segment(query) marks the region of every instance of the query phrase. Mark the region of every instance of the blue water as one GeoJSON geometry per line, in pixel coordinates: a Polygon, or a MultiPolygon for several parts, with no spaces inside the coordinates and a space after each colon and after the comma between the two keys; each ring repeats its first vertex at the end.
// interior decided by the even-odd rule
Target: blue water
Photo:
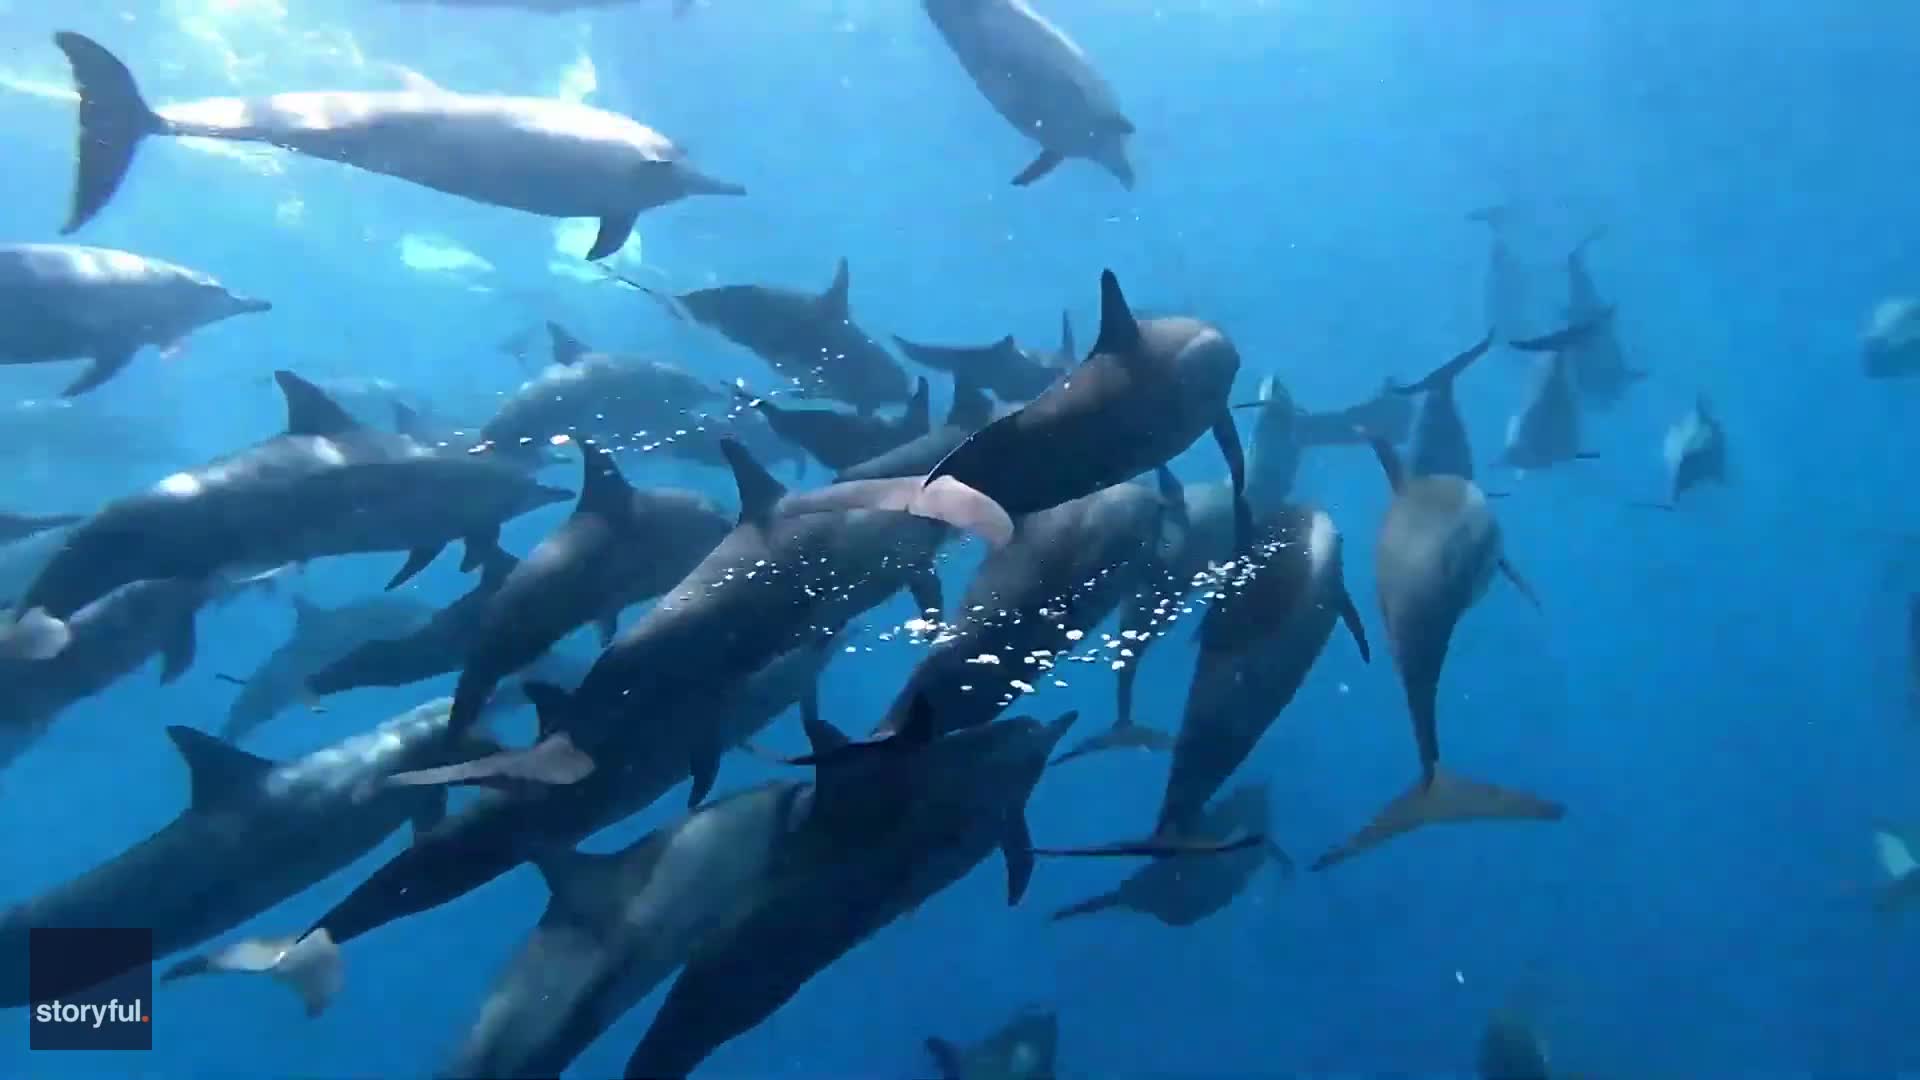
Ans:
{"type": "MultiPolygon", "coordinates": [[[[703,1076],[926,1076],[922,1037],[979,1038],[1029,1001],[1059,1009],[1064,1074],[1248,1076],[1290,1072],[1464,1072],[1488,1010],[1524,994],[1565,1069],[1615,1076],[1878,1075],[1920,1066],[1920,923],[1878,920],[1866,907],[1872,821],[1913,814],[1919,733],[1905,716],[1904,589],[1920,571],[1894,565],[1916,390],[1860,376],[1858,331],[1873,303],[1920,281],[1920,145],[1912,137],[1920,16],[1892,1],[1836,5],[1215,0],[1055,0],[1044,7],[1096,58],[1136,126],[1136,191],[1077,161],[1027,190],[1007,186],[1032,149],[989,110],[910,0],[711,0],[677,22],[647,0],[594,15],[467,14],[351,0],[164,0],[68,5],[0,0],[0,238],[49,242],[66,214],[75,118],[53,29],[89,33],[129,59],[150,99],[396,85],[392,64],[474,92],[580,93],[668,133],[750,198],[689,201],[644,215],[621,269],[681,290],[739,280],[824,288],[838,255],[851,259],[853,313],[874,335],[1050,344],[1063,305],[1091,339],[1100,269],[1114,268],[1138,307],[1188,311],[1221,324],[1241,348],[1243,398],[1271,371],[1308,407],[1337,407],[1428,369],[1481,335],[1485,238],[1464,211],[1508,199],[1528,209],[1516,247],[1536,270],[1550,323],[1559,257],[1595,224],[1609,227],[1589,257],[1631,358],[1654,376],[1587,426],[1598,460],[1526,477],[1491,476],[1511,555],[1544,597],[1542,614],[1501,585],[1461,625],[1442,684],[1442,733],[1450,762],[1566,801],[1563,824],[1426,830],[1322,875],[1265,875],[1227,911],[1185,931],[1120,914],[1049,927],[1045,912],[1112,884],[1119,866],[1043,863],[1025,903],[1009,912],[998,858],[834,965],[767,1023],[712,1055],[703,1076]],[[1732,437],[1738,483],[1673,516],[1626,505],[1662,494],[1659,436],[1704,389],[1732,437]]],[[[758,362],[581,270],[582,237],[558,252],[554,223],[273,151],[241,159],[156,139],[108,210],[73,239],[190,264],[276,308],[201,331],[177,360],[144,354],[98,398],[177,440],[179,459],[76,468],[31,453],[5,463],[0,494],[12,509],[81,510],[279,429],[283,411],[266,373],[382,376],[412,387],[444,414],[476,422],[526,374],[495,344],[546,317],[606,349],[662,352],[706,375],[767,377],[758,362]],[[487,268],[435,269],[423,249],[467,251],[487,268]]],[[[525,868],[448,907],[386,928],[347,948],[347,992],[317,1021],[267,982],[206,978],[160,989],[149,1055],[28,1054],[24,1015],[0,1021],[0,1076],[422,1076],[443,1059],[546,899],[525,868]]],[[[212,674],[250,671],[291,627],[286,601],[258,595],[202,616],[198,665],[165,689],[149,670],[76,707],[0,781],[0,901],[12,902],[94,866],[171,819],[187,794],[164,724],[216,727],[233,690],[212,674]]],[[[1385,654],[1366,667],[1339,637],[1242,774],[1274,780],[1276,839],[1303,861],[1356,827],[1414,774],[1405,705],[1385,654]]],[[[1156,805],[1165,762],[1110,755],[1049,775],[1030,808],[1040,843],[1086,843],[1140,833],[1156,805]]],[[[1386,486],[1364,452],[1310,453],[1295,492],[1329,509],[1347,536],[1347,580],[1377,636],[1370,557],[1386,486]]],[[[357,692],[270,724],[250,747],[278,758],[308,752],[449,689],[357,692]]],[[[874,638],[828,671],[825,708],[845,728],[865,731],[892,697],[917,651],[874,638]]],[[[1483,461],[1528,388],[1527,368],[1496,355],[1459,392],[1483,461]]],[[[1137,714],[1162,728],[1176,724],[1194,652],[1181,633],[1147,660],[1137,714]]],[[[407,841],[400,834],[357,864],[235,934],[303,927],[407,841]]],[[[396,560],[356,557],[315,564],[300,587],[332,604],[380,588],[396,560]]],[[[1020,711],[1082,710],[1082,736],[1111,717],[1111,681],[1090,665],[1020,711]]],[[[651,1017],[658,993],[584,1054],[570,1076],[615,1075],[651,1017]]],[[[722,472],[629,453],[630,478],[733,494],[722,472]]],[[[684,788],[587,845],[607,851],[681,812],[684,788]]],[[[71,366],[0,371],[7,398],[57,393],[71,366]]],[[[511,522],[504,545],[523,553],[563,517],[562,505],[511,522]]],[[[446,558],[410,586],[438,604],[470,586],[446,558]]],[[[1189,482],[1217,478],[1219,455],[1206,439],[1175,462],[1189,482]]],[[[716,790],[753,783],[768,767],[734,754],[716,790]]],[[[969,546],[942,567],[953,598],[979,555],[969,546]]],[[[882,629],[911,615],[899,598],[864,619],[882,629]]]]}

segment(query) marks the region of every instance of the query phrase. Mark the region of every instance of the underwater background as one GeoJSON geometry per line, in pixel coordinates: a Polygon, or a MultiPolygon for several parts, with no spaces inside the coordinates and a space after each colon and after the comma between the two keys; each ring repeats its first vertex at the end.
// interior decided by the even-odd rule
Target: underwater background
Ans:
{"type": "MultiPolygon", "coordinates": [[[[1264,872],[1246,897],[1187,930],[1121,914],[1049,926],[1045,912],[1118,880],[1129,867],[1043,860],[1026,902],[1009,911],[997,859],[857,949],[702,1068],[708,1076],[928,1076],[923,1037],[978,1038],[1028,1002],[1059,1010],[1062,1074],[1222,1076],[1364,1072],[1465,1073],[1486,1013],[1523,995],[1565,1069],[1604,1075],[1885,1075],[1920,1067],[1920,921],[1873,917],[1870,823],[1920,813],[1920,734],[1906,701],[1905,593],[1920,577],[1901,549],[1920,388],[1860,377],[1859,328],[1875,301],[1920,282],[1920,142],[1912,138],[1920,13],[1908,5],[1344,0],[1051,0],[1043,9],[1096,58],[1137,125],[1133,192],[1082,166],[1026,190],[1005,182],[1028,148],[981,103],[911,0],[708,0],[676,20],[661,1],[566,15],[455,11],[361,0],[0,0],[0,238],[50,242],[70,195],[74,126],[70,78],[49,34],[78,29],[135,58],[149,99],[397,85],[396,65],[466,91],[575,97],[660,127],[752,195],[650,212],[612,266],[675,291],[746,279],[817,290],[849,259],[853,310],[874,336],[1050,344],[1063,306],[1091,339],[1101,268],[1115,269],[1139,309],[1190,312],[1229,331],[1243,356],[1237,401],[1274,373],[1303,406],[1332,409],[1424,372],[1483,335],[1485,235],[1464,213],[1507,200],[1527,209],[1514,247],[1536,272],[1539,330],[1559,321],[1562,258],[1597,226],[1590,263],[1646,384],[1587,426],[1595,461],[1525,477],[1492,476],[1509,552],[1543,597],[1543,613],[1502,587],[1462,623],[1441,689],[1449,754],[1564,800],[1567,820],[1552,828],[1437,830],[1326,874],[1264,872]],[[1703,391],[1732,435],[1737,483],[1678,515],[1632,507],[1661,493],[1660,433],[1703,391]]],[[[0,460],[0,498],[18,510],[82,511],[283,426],[270,371],[392,379],[442,415],[475,424],[531,372],[498,344],[550,318],[602,349],[660,354],[710,376],[768,380],[760,362],[609,282],[582,260],[593,227],[508,213],[277,150],[149,146],[116,207],[78,239],[180,262],[275,303],[272,316],[202,330],[182,357],[134,363],[99,401],[155,437],[153,452],[77,463],[29,449],[0,460]]],[[[315,1021],[267,983],[207,978],[158,988],[151,1054],[29,1054],[24,1013],[0,1039],[0,1076],[423,1076],[447,1053],[547,899],[525,867],[443,909],[387,927],[347,955],[347,991],[315,1021]]],[[[0,902],[13,902],[101,862],[174,816],[187,792],[164,725],[216,726],[234,691],[213,673],[251,671],[292,626],[287,599],[252,594],[202,616],[197,667],[164,689],[149,670],[77,706],[0,780],[0,902]]],[[[1336,641],[1240,775],[1274,780],[1274,838],[1298,858],[1336,840],[1411,775],[1405,707],[1391,670],[1336,641]]],[[[1165,759],[1117,754],[1045,777],[1030,810],[1040,844],[1096,843],[1148,828],[1165,759]]],[[[1374,627],[1371,551],[1389,492],[1364,448],[1310,451],[1294,490],[1342,526],[1349,586],[1374,627]]],[[[827,671],[823,707],[848,730],[872,725],[920,653],[896,628],[913,608],[896,597],[827,671]]],[[[311,751],[450,689],[452,677],[398,690],[360,690],[280,719],[248,746],[280,760],[311,751]]],[[[1145,659],[1136,715],[1165,729],[1177,723],[1194,650],[1179,632],[1145,659]]],[[[1010,709],[1046,718],[1076,707],[1088,733],[1112,716],[1112,675],[1085,664],[1010,709]]],[[[1502,355],[1461,396],[1470,432],[1490,446],[1526,391],[1526,368],[1502,355]]],[[[328,605],[381,590],[394,559],[357,556],[316,562],[294,587],[328,605]]],[[[408,841],[401,833],[357,864],[234,934],[304,926],[408,841]]],[[[733,505],[726,473],[629,449],[619,463],[634,483],[693,486],[733,505]]],[[[569,1076],[614,1075],[651,1016],[659,991],[581,1056],[569,1076]]],[[[684,811],[685,786],[586,845],[609,851],[684,811]]],[[[0,371],[0,397],[50,397],[71,372],[20,366],[0,371]]],[[[509,523],[504,546],[524,552],[567,514],[558,504],[509,523]]],[[[437,605],[469,587],[447,559],[405,587],[437,605]]],[[[735,790],[775,772],[752,755],[729,755],[715,791],[735,790]]],[[[1217,479],[1219,455],[1203,441],[1173,464],[1189,483],[1217,479]]],[[[958,597],[980,552],[962,544],[941,564],[948,597],[958,597]]],[[[797,752],[798,723],[782,721],[767,741],[797,752]]]]}

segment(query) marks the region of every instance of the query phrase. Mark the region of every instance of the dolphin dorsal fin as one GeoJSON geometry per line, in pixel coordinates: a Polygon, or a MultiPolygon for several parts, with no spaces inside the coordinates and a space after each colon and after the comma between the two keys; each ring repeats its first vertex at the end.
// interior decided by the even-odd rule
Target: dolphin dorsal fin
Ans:
{"type": "Polygon", "coordinates": [[[580,444],[584,475],[576,513],[594,513],[608,518],[624,516],[631,505],[633,489],[620,471],[611,452],[596,442],[585,441],[580,444]]]}
{"type": "Polygon", "coordinates": [[[849,300],[850,277],[848,260],[843,256],[838,261],[833,281],[819,299],[822,309],[831,317],[842,320],[847,319],[850,311],[849,300]]]}
{"type": "Polygon", "coordinates": [[[1101,318],[1098,336],[1093,348],[1093,354],[1110,354],[1123,358],[1131,356],[1136,352],[1140,339],[1139,325],[1130,308],[1114,273],[1110,270],[1104,270],[1101,277],[1101,318]]]}
{"type": "Polygon", "coordinates": [[[404,89],[408,92],[423,94],[436,94],[445,93],[444,89],[423,73],[408,67],[394,65],[394,69],[404,89]]]}
{"type": "Polygon", "coordinates": [[[361,425],[349,413],[316,385],[287,370],[278,370],[273,375],[286,401],[287,416],[286,435],[329,436],[356,429],[361,425]]]}
{"type": "Polygon", "coordinates": [[[765,524],[774,507],[787,492],[787,488],[776,479],[737,441],[729,437],[721,439],[721,450],[733,473],[741,507],[739,523],[765,524]]]}
{"type": "Polygon", "coordinates": [[[182,725],[170,725],[165,730],[189,770],[192,808],[203,808],[220,804],[247,792],[275,767],[273,762],[243,750],[213,735],[182,725]]]}
{"type": "Polygon", "coordinates": [[[1061,318],[1061,355],[1064,360],[1070,362],[1077,358],[1077,350],[1070,312],[1063,310],[1061,318]]]}
{"type": "Polygon", "coordinates": [[[570,366],[576,363],[583,357],[592,352],[592,348],[556,322],[548,321],[546,325],[550,338],[553,363],[563,366],[570,366]]]}

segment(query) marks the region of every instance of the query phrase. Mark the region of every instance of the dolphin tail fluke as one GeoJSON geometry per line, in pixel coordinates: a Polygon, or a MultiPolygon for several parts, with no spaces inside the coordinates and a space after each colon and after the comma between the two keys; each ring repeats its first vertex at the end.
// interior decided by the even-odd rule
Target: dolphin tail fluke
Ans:
{"type": "Polygon", "coordinates": [[[505,751],[454,765],[396,773],[387,777],[387,784],[394,786],[431,786],[474,785],[494,787],[530,784],[560,786],[576,783],[590,775],[595,767],[592,758],[575,746],[564,732],[542,737],[533,747],[505,751]]]}
{"type": "Polygon", "coordinates": [[[88,37],[67,30],[54,35],[54,41],[69,60],[79,98],[79,126],[75,185],[69,219],[60,230],[63,235],[73,233],[105,207],[123,181],[141,138],[168,131],[166,123],[148,106],[128,68],[108,50],[88,37]]]}
{"type": "Polygon", "coordinates": [[[1437,388],[1449,385],[1469,367],[1489,350],[1495,342],[1495,333],[1490,329],[1485,337],[1475,345],[1456,356],[1417,382],[1410,385],[1392,385],[1393,392],[1405,395],[1429,392],[1437,388]]]}
{"type": "Polygon", "coordinates": [[[301,998],[309,1018],[322,1014],[344,984],[341,950],[324,927],[310,932],[303,937],[247,940],[179,962],[162,974],[161,983],[208,973],[266,974],[286,984],[301,998]]]}
{"type": "Polygon", "coordinates": [[[66,649],[72,640],[71,630],[67,623],[52,616],[42,608],[35,607],[13,619],[10,623],[0,626],[0,657],[18,660],[39,661],[50,660],[66,649]]]}
{"type": "Polygon", "coordinates": [[[1065,161],[1064,156],[1052,150],[1043,150],[1030,164],[1012,179],[1012,186],[1028,186],[1047,175],[1065,161]]]}
{"type": "Polygon", "coordinates": [[[1369,824],[1341,844],[1320,857],[1311,865],[1313,871],[1320,871],[1413,830],[1429,825],[1494,820],[1560,820],[1565,814],[1564,806],[1529,793],[1459,777],[1436,769],[1387,805],[1369,824]]]}
{"type": "Polygon", "coordinates": [[[1096,913],[1121,906],[1121,896],[1116,890],[1099,894],[1081,902],[1063,907],[1052,913],[1049,920],[1055,922],[1096,913]]]}
{"type": "Polygon", "coordinates": [[[75,381],[61,391],[64,398],[74,398],[99,387],[126,368],[133,358],[133,352],[130,348],[101,353],[93,358],[75,381]]]}

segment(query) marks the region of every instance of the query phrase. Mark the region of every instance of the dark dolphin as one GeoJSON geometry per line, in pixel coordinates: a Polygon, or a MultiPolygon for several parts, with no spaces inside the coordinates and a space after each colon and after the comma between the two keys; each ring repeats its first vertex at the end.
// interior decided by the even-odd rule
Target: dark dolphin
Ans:
{"type": "Polygon", "coordinates": [[[1489,235],[1489,246],[1484,284],[1484,320],[1498,342],[1507,342],[1528,332],[1529,285],[1526,272],[1514,255],[1508,243],[1507,228],[1512,216],[1512,209],[1502,204],[1471,211],[1466,219],[1486,224],[1489,235]]]}
{"type": "Polygon", "coordinates": [[[917,379],[915,391],[901,417],[892,420],[873,413],[849,413],[831,407],[797,408],[779,405],[736,386],[736,398],[765,417],[772,430],[783,439],[803,449],[830,469],[845,470],[929,434],[929,385],[924,377],[917,379]]]}
{"type": "Polygon", "coordinates": [[[923,0],[924,10],[983,96],[1013,128],[1041,146],[1041,154],[1012,180],[1015,185],[1027,185],[1043,177],[1069,157],[1085,158],[1100,165],[1130,191],[1136,178],[1127,154],[1127,140],[1136,128],[1121,110],[1112,89],[1082,49],[1023,0],[923,0]]]}
{"type": "Polygon", "coordinates": [[[1585,249],[1603,233],[1596,229],[1571,249],[1567,257],[1568,301],[1565,317],[1568,324],[1577,325],[1600,320],[1593,332],[1570,348],[1570,358],[1575,384],[1582,397],[1596,406],[1607,407],[1617,403],[1634,384],[1645,379],[1649,373],[1626,363],[1614,321],[1606,317],[1612,310],[1601,298],[1585,262],[1585,249]]]}
{"type": "Polygon", "coordinates": [[[402,637],[369,641],[310,675],[306,681],[307,691],[320,697],[365,687],[400,687],[460,669],[479,635],[484,615],[490,599],[502,586],[519,561],[495,545],[481,556],[480,579],[470,591],[432,615],[422,627],[402,637]]]}
{"type": "Polygon", "coordinates": [[[1457,776],[1440,768],[1436,700],[1440,672],[1454,628],[1461,617],[1484,594],[1496,571],[1504,574],[1537,606],[1533,593],[1504,556],[1499,524],[1490,512],[1485,495],[1469,481],[1453,475],[1409,476],[1391,445],[1376,439],[1372,445],[1394,492],[1382,525],[1376,549],[1376,582],[1380,605],[1412,718],[1422,773],[1414,785],[1387,805],[1367,826],[1313,863],[1318,871],[1409,831],[1430,824],[1487,820],[1559,820],[1565,807],[1533,795],[1457,776]]]}
{"type": "Polygon", "coordinates": [[[1668,476],[1668,499],[1663,503],[1649,504],[1662,509],[1677,509],[1680,497],[1688,491],[1707,483],[1725,484],[1728,480],[1728,463],[1725,433],[1705,393],[1697,394],[1694,406],[1670,427],[1663,439],[1663,458],[1668,476]]]}
{"type": "Polygon", "coordinates": [[[925,475],[976,431],[992,420],[993,406],[987,395],[963,377],[956,376],[951,406],[943,423],[918,437],[842,471],[835,478],[835,483],[925,475]]]}
{"type": "Polygon", "coordinates": [[[62,232],[73,232],[101,211],[119,187],[143,138],[157,134],[264,143],[396,178],[470,200],[552,218],[599,218],[599,232],[587,258],[610,256],[627,241],[638,213],[692,195],[744,195],[741,186],[715,180],[693,169],[673,141],[628,117],[567,100],[456,93],[415,78],[405,91],[289,93],[254,99],[214,98],[151,109],[124,64],[96,41],[66,30],[53,38],[71,64],[80,99],[76,181],[71,214],[62,232]]]}
{"type": "Polygon", "coordinates": [[[62,394],[71,398],[100,386],[124,369],[141,346],[154,345],[173,350],[194,330],[233,316],[271,310],[269,302],[236,295],[207,274],[159,260],[112,249],[59,244],[0,244],[0,309],[9,313],[0,322],[0,366],[89,359],[89,366],[62,394]]]}
{"type": "Polygon", "coordinates": [[[957,380],[966,379],[1004,401],[1025,403],[1040,395],[1079,359],[1069,314],[1062,312],[1062,347],[1057,354],[1049,355],[1021,348],[1011,334],[985,346],[946,346],[915,343],[895,335],[894,341],[904,355],[920,365],[952,374],[957,380]]]}
{"type": "MultiPolygon", "coordinates": [[[[24,974],[29,927],[151,927],[155,959],[205,941],[286,900],[358,859],[408,820],[421,829],[438,820],[444,809],[444,791],[385,784],[392,774],[437,762],[456,750],[447,730],[448,701],[444,697],[298,760],[278,765],[195,729],[176,725],[166,729],[191,774],[189,807],[163,829],[83,875],[12,908],[0,921],[0,949],[8,954],[9,969],[24,974]]],[[[287,968],[313,1010],[338,970],[323,959],[324,948],[309,947],[287,968]]],[[[69,997],[115,972],[74,970],[58,994],[69,997]]],[[[28,1004],[24,977],[0,990],[0,1008],[28,1004]]],[[[162,976],[162,981],[213,969],[205,957],[180,962],[162,976]]]]}
{"type": "Polygon", "coordinates": [[[289,706],[308,697],[307,678],[371,641],[400,637],[418,630],[428,619],[432,610],[416,598],[397,594],[381,594],[326,608],[297,595],[292,598],[295,615],[293,633],[247,677],[218,676],[241,687],[228,711],[219,734],[226,741],[238,743],[289,706]]]}
{"type": "Polygon", "coordinates": [[[1508,424],[1505,445],[1498,462],[1518,469],[1537,469],[1598,456],[1582,448],[1582,406],[1572,377],[1572,351],[1581,347],[1612,319],[1609,311],[1591,321],[1538,338],[1508,342],[1513,348],[1525,351],[1549,353],[1528,400],[1508,424]]]}
{"type": "Polygon", "coordinates": [[[906,374],[895,359],[852,321],[849,305],[849,268],[846,258],[839,259],[832,284],[820,295],[767,285],[728,285],[671,295],[630,282],[666,306],[670,313],[705,325],[756,354],[804,391],[841,400],[864,413],[911,398],[912,389],[906,374]]]}
{"type": "Polygon", "coordinates": [[[581,447],[584,474],[580,500],[573,514],[514,568],[486,605],[454,694],[454,726],[462,730],[474,722],[499,680],[529,664],[578,627],[598,622],[604,642],[614,639],[621,610],[671,589],[729,533],[729,520],[702,495],[674,489],[636,490],[628,484],[607,450],[589,442],[581,447]]]}
{"type": "Polygon", "coordinates": [[[1473,462],[1469,439],[1454,397],[1454,381],[1488,350],[1495,341],[1491,332],[1481,342],[1455,357],[1416,383],[1396,389],[1402,394],[1424,394],[1412,443],[1411,466],[1416,475],[1449,474],[1472,480],[1473,462]]]}
{"type": "Polygon", "coordinates": [[[1052,1010],[1026,1008],[984,1040],[970,1046],[962,1047],[938,1036],[925,1039],[925,1046],[938,1067],[940,1080],[1052,1080],[1056,1074],[1058,1047],[1058,1017],[1052,1010]]]}
{"type": "Polygon", "coordinates": [[[409,560],[388,586],[397,586],[428,565],[450,541],[466,539],[468,569],[494,544],[503,521],[572,495],[537,483],[522,470],[483,457],[432,451],[402,436],[363,427],[323,393],[289,371],[276,374],[287,402],[288,418],[284,433],[190,471],[176,473],[143,492],[112,501],[69,533],[65,543],[18,604],[62,618],[121,584],[142,579],[202,578],[233,567],[279,566],[337,554],[408,551],[409,560]]]}
{"type": "Polygon", "coordinates": [[[1211,429],[1227,463],[1236,498],[1236,535],[1243,545],[1251,539],[1250,516],[1244,500],[1244,461],[1228,398],[1240,365],[1237,350],[1220,330],[1195,318],[1177,317],[1136,320],[1111,270],[1101,276],[1101,331],[1088,358],[1033,401],[983,427],[939,464],[927,480],[952,479],[998,504],[1010,517],[1030,514],[1106,488],[1166,463],[1211,429]]]}

